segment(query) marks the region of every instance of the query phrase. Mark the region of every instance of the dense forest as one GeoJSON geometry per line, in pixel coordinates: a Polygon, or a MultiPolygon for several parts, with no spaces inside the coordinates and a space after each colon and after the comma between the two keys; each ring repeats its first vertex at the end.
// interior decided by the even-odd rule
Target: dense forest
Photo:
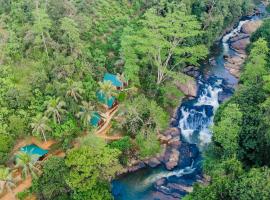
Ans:
{"type": "MultiPolygon", "coordinates": [[[[209,50],[215,41],[242,16],[247,15],[255,6],[248,0],[125,0],[0,0],[0,183],[0,192],[14,188],[16,182],[12,177],[13,170],[21,170],[24,178],[32,175],[32,187],[18,194],[16,198],[23,199],[30,195],[35,195],[38,199],[51,200],[69,199],[80,200],[112,200],[110,180],[134,158],[142,159],[159,153],[163,149],[157,137],[168,127],[170,110],[178,106],[184,95],[178,88],[179,83],[184,84],[192,78],[183,73],[184,68],[190,65],[199,66],[201,61],[207,58],[209,50]],[[19,142],[33,136],[45,142],[54,141],[51,151],[61,150],[66,156],[51,156],[41,164],[41,168],[34,167],[34,156],[22,152],[14,153],[14,149],[19,142]],[[108,142],[94,134],[98,128],[88,122],[97,114],[105,122],[110,108],[109,103],[110,99],[117,99],[117,115],[112,119],[109,137],[120,136],[119,140],[108,142]],[[114,74],[126,86],[119,90],[109,81],[102,81],[105,73],[114,74]],[[99,94],[104,97],[100,103],[99,94]]],[[[269,109],[270,75],[269,69],[270,21],[265,19],[264,25],[252,36],[252,44],[249,48],[249,55],[240,80],[240,85],[235,95],[218,110],[213,129],[213,143],[205,155],[204,171],[213,178],[208,186],[196,185],[193,192],[185,199],[270,199],[269,189],[270,139],[269,109]]]]}

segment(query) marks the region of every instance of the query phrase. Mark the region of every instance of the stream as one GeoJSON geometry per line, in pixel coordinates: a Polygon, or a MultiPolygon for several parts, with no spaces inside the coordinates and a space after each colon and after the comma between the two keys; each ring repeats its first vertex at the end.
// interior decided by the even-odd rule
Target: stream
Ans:
{"type": "MultiPolygon", "coordinates": [[[[182,144],[180,148],[180,161],[178,166],[172,171],[168,171],[163,165],[155,168],[145,168],[133,173],[122,176],[112,182],[113,187],[112,191],[115,200],[178,200],[189,192],[194,182],[199,182],[203,180],[202,167],[202,153],[211,142],[212,133],[211,132],[215,112],[223,101],[231,97],[238,83],[238,79],[231,75],[224,66],[225,61],[224,56],[233,56],[237,54],[234,50],[230,48],[229,39],[238,34],[245,23],[251,20],[256,20],[258,16],[246,17],[240,20],[238,24],[229,33],[224,36],[212,51],[212,64],[205,62],[200,68],[200,75],[197,79],[198,89],[197,97],[191,100],[184,100],[178,109],[178,126],[181,130],[181,138],[182,144]],[[185,156],[187,153],[193,156],[185,156]]],[[[259,9],[263,12],[264,7],[259,5],[259,9]]]]}

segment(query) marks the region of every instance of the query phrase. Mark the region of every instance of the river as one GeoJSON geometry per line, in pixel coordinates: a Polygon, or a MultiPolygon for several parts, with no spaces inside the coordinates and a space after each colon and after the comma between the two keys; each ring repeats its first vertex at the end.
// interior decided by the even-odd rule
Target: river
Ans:
{"type": "MultiPolygon", "coordinates": [[[[112,190],[115,200],[175,200],[184,196],[191,187],[193,183],[202,179],[202,153],[210,143],[212,134],[211,129],[213,122],[215,112],[223,101],[228,98],[233,94],[234,90],[238,83],[238,80],[228,72],[224,65],[224,55],[234,56],[236,52],[230,48],[228,40],[233,36],[239,33],[243,24],[258,17],[252,16],[254,17],[241,19],[231,32],[223,36],[219,43],[212,51],[212,65],[207,62],[200,67],[200,75],[197,81],[199,90],[195,99],[183,101],[178,110],[178,126],[181,130],[181,138],[182,144],[180,148],[180,164],[172,171],[167,171],[163,165],[156,168],[146,168],[124,176],[112,182],[113,188],[112,190]],[[187,151],[193,155],[188,157],[183,156],[187,151]]],[[[258,8],[264,12],[263,5],[258,8]]]]}

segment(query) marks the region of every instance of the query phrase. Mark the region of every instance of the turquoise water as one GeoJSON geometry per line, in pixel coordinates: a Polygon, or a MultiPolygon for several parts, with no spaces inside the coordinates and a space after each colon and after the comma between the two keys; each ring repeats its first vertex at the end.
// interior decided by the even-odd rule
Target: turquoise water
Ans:
{"type": "Polygon", "coordinates": [[[41,157],[49,152],[47,151],[49,150],[45,150],[35,145],[36,144],[33,144],[25,146],[21,148],[20,147],[20,151],[24,152],[30,155],[39,155],[37,156],[41,157]]]}

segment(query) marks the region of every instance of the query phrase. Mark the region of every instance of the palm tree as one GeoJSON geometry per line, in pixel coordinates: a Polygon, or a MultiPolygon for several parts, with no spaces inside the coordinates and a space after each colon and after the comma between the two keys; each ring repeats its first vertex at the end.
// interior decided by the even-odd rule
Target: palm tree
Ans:
{"type": "Polygon", "coordinates": [[[60,98],[55,98],[57,99],[51,99],[48,104],[47,107],[47,109],[45,113],[48,117],[53,117],[54,122],[56,123],[60,123],[61,121],[62,115],[67,112],[64,108],[66,105],[66,103],[65,102],[60,100],[60,98]]]}
{"type": "Polygon", "coordinates": [[[24,179],[29,175],[30,175],[35,178],[36,178],[38,173],[40,172],[38,168],[35,167],[35,165],[38,160],[39,156],[35,154],[29,154],[21,151],[16,154],[16,168],[21,168],[22,170],[22,176],[24,179]]]}
{"type": "Polygon", "coordinates": [[[94,115],[95,111],[94,112],[95,108],[95,106],[91,103],[93,102],[90,102],[82,101],[82,105],[80,107],[80,112],[77,113],[77,117],[79,117],[83,122],[84,126],[88,127],[89,125],[89,121],[90,121],[92,116],[94,115]]]}
{"type": "Polygon", "coordinates": [[[32,123],[30,125],[32,129],[32,134],[37,134],[42,135],[45,141],[46,142],[47,142],[46,137],[46,133],[47,131],[51,131],[51,128],[47,125],[49,120],[46,116],[43,116],[40,114],[38,115],[34,118],[32,119],[32,123]]]}
{"type": "Polygon", "coordinates": [[[119,74],[121,73],[117,73],[117,77],[123,84],[127,82],[125,77],[124,73],[119,74]]]}
{"type": "Polygon", "coordinates": [[[117,92],[116,92],[117,90],[115,86],[113,85],[111,81],[106,81],[102,82],[99,82],[100,90],[100,91],[105,97],[106,105],[108,105],[108,100],[114,96],[117,96],[117,92]]]}
{"type": "Polygon", "coordinates": [[[0,168],[0,193],[1,193],[6,189],[10,192],[11,192],[13,187],[15,187],[15,182],[12,176],[11,172],[9,168],[0,168]]]}
{"type": "Polygon", "coordinates": [[[76,82],[70,79],[67,79],[67,89],[66,96],[71,96],[69,97],[73,98],[77,103],[79,99],[82,99],[82,96],[80,95],[84,93],[82,81],[76,82]]]}

